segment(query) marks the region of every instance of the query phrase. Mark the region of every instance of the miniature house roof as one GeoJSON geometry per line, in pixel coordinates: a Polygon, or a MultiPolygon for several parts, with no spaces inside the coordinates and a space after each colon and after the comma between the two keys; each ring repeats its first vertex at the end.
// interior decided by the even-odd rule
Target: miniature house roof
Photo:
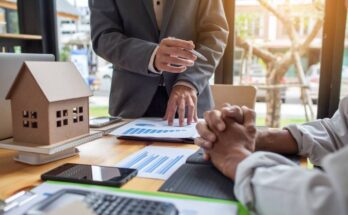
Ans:
{"type": "Polygon", "coordinates": [[[30,72],[39,87],[49,102],[54,102],[58,101],[67,100],[91,96],[92,94],[87,85],[73,63],[69,62],[32,62],[26,61],[23,65],[20,71],[10,89],[5,99],[11,99],[13,93],[17,86],[20,82],[21,78],[25,72],[30,72]]]}

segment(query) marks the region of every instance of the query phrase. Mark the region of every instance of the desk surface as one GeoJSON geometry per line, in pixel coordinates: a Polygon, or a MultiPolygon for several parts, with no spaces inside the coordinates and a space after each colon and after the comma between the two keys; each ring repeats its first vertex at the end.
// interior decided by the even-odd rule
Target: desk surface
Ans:
{"type": "MultiPolygon", "coordinates": [[[[68,162],[75,163],[101,165],[112,166],[129,155],[139,150],[148,145],[177,147],[184,148],[198,149],[196,145],[186,144],[158,143],[119,140],[112,136],[107,136],[102,138],[78,147],[80,151],[79,155],[43,165],[37,166],[33,166],[20,163],[13,160],[13,158],[17,153],[13,151],[0,149],[0,199],[4,199],[22,190],[29,189],[40,184],[42,182],[40,179],[40,175],[49,170],[68,162]]],[[[122,187],[125,189],[145,191],[156,191],[165,182],[161,180],[139,178],[134,178],[122,187]]]]}

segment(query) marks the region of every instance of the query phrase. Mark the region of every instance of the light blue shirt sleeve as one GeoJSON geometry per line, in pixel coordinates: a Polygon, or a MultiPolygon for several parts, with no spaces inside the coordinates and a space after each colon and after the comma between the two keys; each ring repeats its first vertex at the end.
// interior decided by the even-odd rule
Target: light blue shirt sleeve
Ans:
{"type": "Polygon", "coordinates": [[[300,155],[309,157],[312,163],[319,166],[321,165],[321,160],[327,155],[340,149],[348,144],[348,97],[346,97],[341,100],[338,111],[334,115],[332,118],[329,118],[318,120],[300,125],[290,125],[284,128],[290,132],[297,142],[300,155]]]}
{"type": "Polygon", "coordinates": [[[316,170],[308,170],[296,165],[286,158],[277,154],[266,152],[257,152],[251,155],[239,164],[237,170],[235,184],[235,194],[239,201],[249,208],[249,210],[261,215],[283,215],[304,214],[308,215],[347,214],[348,181],[347,183],[348,171],[346,165],[348,161],[348,146],[345,150],[341,150],[337,153],[327,156],[324,160],[323,164],[325,171],[316,170]]]}

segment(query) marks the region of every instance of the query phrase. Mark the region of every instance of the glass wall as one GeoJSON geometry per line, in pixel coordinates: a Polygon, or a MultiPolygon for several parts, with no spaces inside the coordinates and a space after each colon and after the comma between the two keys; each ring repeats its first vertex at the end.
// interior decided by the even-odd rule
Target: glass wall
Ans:
{"type": "Polygon", "coordinates": [[[236,41],[234,65],[234,84],[253,85],[258,88],[256,109],[258,125],[267,125],[273,127],[280,127],[290,123],[301,123],[316,118],[320,68],[320,56],[322,40],[322,27],[324,11],[324,1],[300,0],[281,0],[277,1],[263,0],[236,0],[235,24],[236,30],[236,41]]]}
{"type": "Polygon", "coordinates": [[[18,15],[17,11],[16,10],[6,9],[6,15],[7,21],[6,19],[7,25],[6,30],[7,28],[7,33],[11,33],[18,34],[19,32],[18,15]]]}
{"type": "Polygon", "coordinates": [[[345,33],[346,37],[345,38],[345,44],[343,60],[343,64],[341,78],[341,85],[340,94],[340,98],[342,98],[348,95],[348,19],[347,17],[347,21],[345,33]]]}
{"type": "Polygon", "coordinates": [[[111,64],[96,56],[92,49],[90,35],[90,12],[88,6],[88,0],[59,0],[66,2],[62,3],[57,1],[57,9],[63,12],[67,11],[74,14],[78,14],[78,17],[70,16],[58,16],[57,21],[60,55],[60,61],[72,61],[77,67],[92,91],[93,95],[90,99],[90,116],[93,117],[108,115],[108,101],[111,83],[112,72],[113,70],[111,64]]]}
{"type": "Polygon", "coordinates": [[[0,33],[5,33],[6,31],[6,26],[5,13],[5,9],[1,8],[0,9],[0,33]]]}
{"type": "MultiPolygon", "coordinates": [[[[322,41],[322,24],[324,13],[324,0],[281,0],[277,1],[265,0],[236,0],[235,26],[236,30],[236,42],[234,64],[234,84],[253,85],[258,88],[256,110],[258,115],[257,124],[278,127],[291,123],[302,123],[316,118],[320,69],[320,60],[322,41]]],[[[91,116],[107,115],[108,99],[112,74],[112,65],[99,58],[93,53],[90,43],[89,8],[87,0],[65,0],[81,14],[77,20],[58,17],[58,32],[60,40],[60,59],[73,61],[82,65],[86,79],[95,94],[91,99],[91,116]]]]}
{"type": "Polygon", "coordinates": [[[0,8],[0,33],[19,33],[18,20],[18,15],[16,10],[7,9],[3,8],[0,8]]]}

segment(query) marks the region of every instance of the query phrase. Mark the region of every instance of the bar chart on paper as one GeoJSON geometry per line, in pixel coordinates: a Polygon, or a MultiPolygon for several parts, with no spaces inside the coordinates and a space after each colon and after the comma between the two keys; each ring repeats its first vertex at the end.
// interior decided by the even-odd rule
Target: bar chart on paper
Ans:
{"type": "Polygon", "coordinates": [[[132,127],[126,130],[126,131],[122,133],[123,135],[136,134],[158,134],[175,133],[186,132],[186,130],[182,129],[172,129],[168,130],[164,129],[158,129],[140,128],[132,127]]]}
{"type": "Polygon", "coordinates": [[[139,137],[162,138],[177,139],[182,138],[193,139],[197,136],[197,132],[195,128],[195,123],[181,127],[178,126],[178,122],[177,118],[174,122],[174,126],[168,126],[167,122],[162,119],[158,118],[141,118],[127,124],[117,129],[110,134],[112,134],[118,137],[122,136],[125,137],[139,137]]]}
{"type": "Polygon", "coordinates": [[[130,168],[134,168],[138,170],[138,176],[141,177],[150,178],[161,179],[165,180],[183,164],[189,156],[195,152],[195,150],[187,149],[182,149],[167,147],[148,146],[141,150],[128,157],[119,163],[118,162],[117,167],[130,168]]]}

